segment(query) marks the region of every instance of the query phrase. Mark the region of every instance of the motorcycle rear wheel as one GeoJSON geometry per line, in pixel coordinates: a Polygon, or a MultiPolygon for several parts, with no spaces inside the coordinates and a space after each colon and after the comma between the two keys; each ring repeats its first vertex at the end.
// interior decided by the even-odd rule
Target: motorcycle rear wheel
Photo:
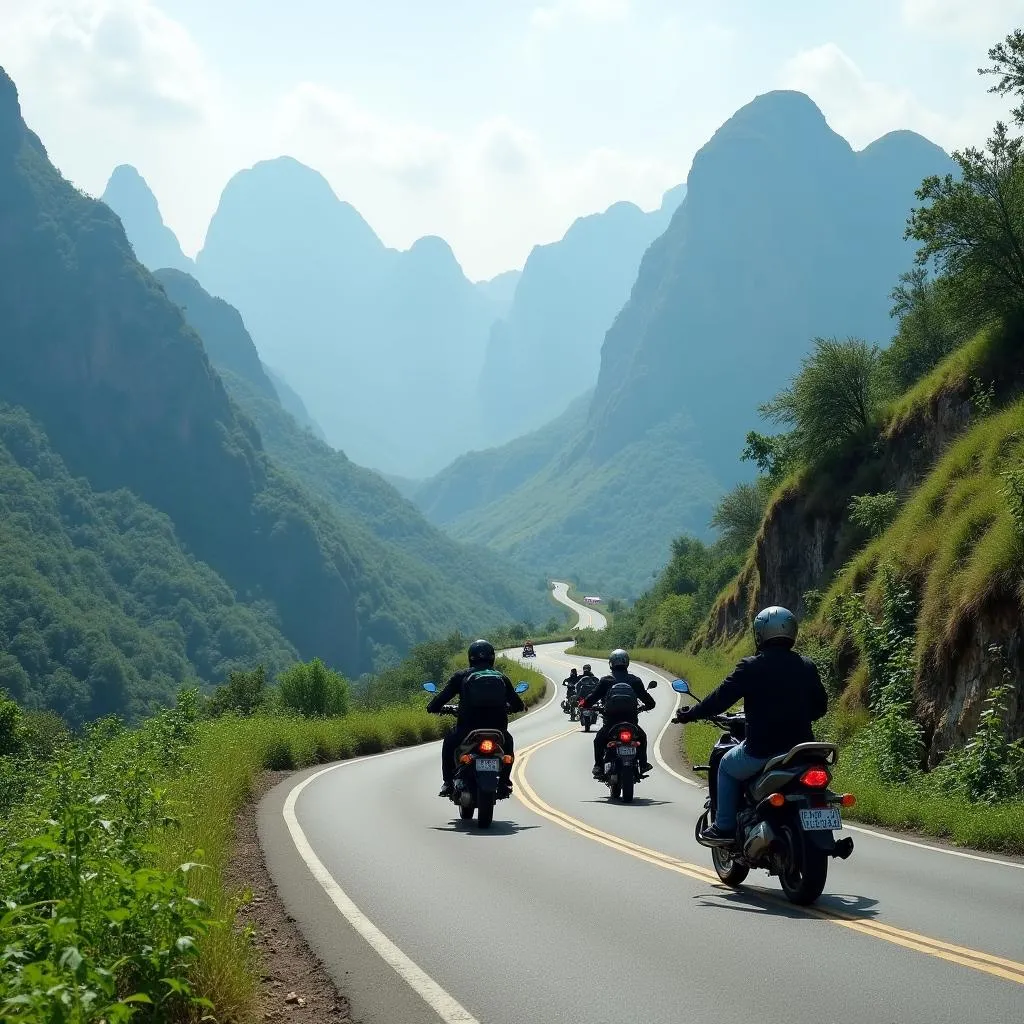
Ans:
{"type": "Polygon", "coordinates": [[[627,778],[622,781],[621,790],[621,798],[623,802],[628,803],[632,802],[634,794],[634,780],[627,778]]]}
{"type": "Polygon", "coordinates": [[[495,802],[493,796],[480,796],[477,811],[477,823],[479,828],[484,829],[488,828],[492,825],[495,802]]]}
{"type": "Polygon", "coordinates": [[[815,902],[821,895],[827,882],[828,864],[828,855],[824,852],[808,843],[802,833],[795,833],[791,828],[785,828],[784,833],[788,849],[792,855],[788,864],[779,872],[780,883],[788,900],[797,905],[806,906],[815,902]]]}
{"type": "Polygon", "coordinates": [[[591,731],[591,724],[588,720],[588,722],[584,723],[584,731],[588,733],[591,731]]]}

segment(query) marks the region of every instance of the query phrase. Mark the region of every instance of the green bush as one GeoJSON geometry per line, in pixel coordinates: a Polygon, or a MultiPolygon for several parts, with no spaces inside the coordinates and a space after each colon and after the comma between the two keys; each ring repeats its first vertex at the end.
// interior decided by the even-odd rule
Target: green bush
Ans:
{"type": "Polygon", "coordinates": [[[341,675],[326,666],[317,658],[307,663],[296,663],[280,675],[278,682],[278,694],[282,707],[306,717],[338,717],[346,715],[349,710],[348,684],[341,675]]]}
{"type": "Polygon", "coordinates": [[[241,716],[249,716],[263,709],[266,705],[268,697],[264,667],[261,663],[253,671],[237,670],[230,672],[228,680],[216,689],[207,702],[207,712],[212,718],[229,713],[241,716]]]}

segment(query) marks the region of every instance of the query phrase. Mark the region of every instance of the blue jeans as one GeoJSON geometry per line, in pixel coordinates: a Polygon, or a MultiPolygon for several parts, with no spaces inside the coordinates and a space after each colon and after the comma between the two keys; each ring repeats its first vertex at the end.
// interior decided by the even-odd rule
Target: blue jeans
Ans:
{"type": "Polygon", "coordinates": [[[767,762],[768,758],[757,758],[748,754],[744,743],[740,743],[728,751],[721,759],[718,771],[717,800],[715,824],[720,831],[729,832],[735,831],[737,810],[743,782],[758,774],[767,762]]]}

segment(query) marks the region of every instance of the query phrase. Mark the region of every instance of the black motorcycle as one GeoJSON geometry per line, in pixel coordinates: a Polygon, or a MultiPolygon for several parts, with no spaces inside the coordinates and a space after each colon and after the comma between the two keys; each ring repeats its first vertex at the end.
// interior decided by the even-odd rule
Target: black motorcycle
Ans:
{"type": "MultiPolygon", "coordinates": [[[[708,765],[695,765],[693,770],[709,773],[709,795],[695,829],[697,843],[711,848],[713,865],[721,881],[732,888],[741,885],[751,869],[762,869],[778,877],[786,897],[795,904],[808,905],[816,901],[825,888],[829,858],[847,859],[853,851],[853,838],[835,839],[834,832],[842,828],[841,808],[855,805],[853,794],[836,794],[829,787],[839,751],[833,743],[805,742],[769,760],[761,772],[745,784],[738,809],[736,840],[730,845],[713,844],[700,839],[700,834],[715,818],[718,769],[723,756],[746,737],[746,719],[742,713],[715,716],[708,720],[724,730],[712,750],[708,765]]],[[[676,692],[690,694],[688,684],[682,679],[671,683],[676,692]]]]}
{"type": "MultiPolygon", "coordinates": [[[[642,780],[639,759],[639,750],[646,735],[640,726],[629,722],[622,722],[611,727],[604,757],[604,783],[608,787],[610,799],[630,803],[633,799],[635,785],[642,780]]],[[[648,685],[648,689],[656,689],[657,681],[651,681],[648,685]]]]}
{"type": "Polygon", "coordinates": [[[561,705],[563,712],[567,714],[571,721],[575,722],[580,712],[578,705],[578,700],[574,690],[568,690],[566,697],[562,700],[561,705]]]}
{"type": "MultiPolygon", "coordinates": [[[[478,729],[469,732],[455,750],[456,768],[450,800],[458,806],[461,820],[471,820],[476,811],[478,827],[483,829],[491,827],[496,800],[509,798],[511,791],[509,781],[514,755],[504,751],[504,731],[492,729],[478,729]]],[[[442,706],[440,713],[458,715],[458,705],[442,706]]],[[[524,693],[529,687],[528,682],[522,681],[515,686],[516,693],[524,693]]],[[[427,692],[435,693],[438,687],[431,681],[422,685],[427,692]]]]}

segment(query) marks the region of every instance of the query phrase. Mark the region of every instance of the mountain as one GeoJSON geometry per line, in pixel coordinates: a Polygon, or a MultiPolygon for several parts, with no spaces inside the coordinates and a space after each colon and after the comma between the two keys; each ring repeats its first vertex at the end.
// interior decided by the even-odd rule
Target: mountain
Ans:
{"type": "Polygon", "coordinates": [[[239,173],[226,186],[197,261],[197,275],[206,288],[240,309],[263,360],[285,373],[332,444],[359,462],[386,472],[416,478],[434,472],[462,451],[478,426],[464,398],[477,386],[488,329],[497,312],[494,300],[466,278],[447,243],[436,237],[422,238],[404,253],[386,247],[354,208],[338,198],[322,175],[284,156],[239,173]],[[445,412],[456,408],[467,410],[459,416],[445,412]]]}
{"type": "MultiPolygon", "coordinates": [[[[378,560],[382,549],[367,529],[357,529],[266,453],[257,429],[232,401],[198,337],[160,284],[137,261],[119,220],[107,205],[84,196],[57,173],[39,140],[23,123],[14,84],[0,71],[0,264],[6,269],[0,280],[0,401],[24,409],[72,477],[85,479],[93,493],[126,491],[162,516],[177,545],[223,580],[234,598],[274,625],[282,644],[304,657],[317,656],[353,675],[368,669],[377,658],[446,629],[487,624],[488,614],[517,617],[522,608],[498,608],[450,580],[441,592],[433,590],[438,574],[414,574],[408,559],[378,560]]],[[[230,312],[213,302],[208,311],[228,339],[242,340],[230,312]]],[[[170,588],[157,597],[171,609],[190,598],[170,588]]],[[[23,667],[34,664],[31,650],[13,653],[23,667]]],[[[2,634],[0,645],[11,655],[8,635],[2,634]]],[[[193,294],[187,304],[194,315],[199,310],[193,294]]],[[[128,566],[115,562],[109,570],[124,573],[128,566]]],[[[52,637],[53,650],[60,650],[60,636],[52,637]]],[[[243,367],[254,369],[250,351],[243,367]]]]}
{"type": "Polygon", "coordinates": [[[477,282],[477,288],[493,303],[496,317],[505,315],[512,303],[517,285],[522,275],[521,270],[508,270],[491,279],[477,282]]]}
{"type": "Polygon", "coordinates": [[[143,177],[130,165],[119,165],[114,170],[100,199],[118,215],[133,246],[137,259],[150,270],[167,267],[190,273],[195,271],[193,262],[183,254],[177,238],[164,222],[156,199],[143,177]]]}
{"type": "Polygon", "coordinates": [[[255,348],[237,312],[221,300],[209,296],[194,279],[165,269],[154,275],[197,332],[234,401],[256,425],[268,453],[330,507],[351,536],[357,537],[377,568],[387,567],[390,576],[418,580],[440,614],[445,600],[452,606],[446,618],[449,624],[495,623],[511,617],[537,619],[548,610],[545,585],[487,550],[457,544],[426,520],[421,512],[375,472],[359,466],[303,428],[282,404],[260,369],[251,373],[255,348]]]}
{"type": "MultiPolygon", "coordinates": [[[[910,131],[890,134],[858,153],[830,129],[814,102],[798,92],[774,92],[759,97],[736,113],[694,157],[682,206],[644,255],[630,295],[605,336],[596,388],[584,423],[545,467],[500,500],[466,509],[448,526],[453,535],[512,553],[531,566],[544,561],[548,571],[575,571],[594,581],[623,580],[635,594],[666,559],[671,538],[685,531],[705,536],[715,497],[745,474],[738,457],[748,430],[759,426],[754,410],[785,386],[816,335],[860,335],[883,344],[891,335],[889,292],[912,261],[912,249],[901,235],[921,177],[953,169],[946,153],[910,131]],[[568,551],[577,550],[582,563],[570,561],[568,551]],[[630,496],[616,503],[608,495],[630,496]]],[[[433,495],[436,484],[426,483],[416,494],[433,495]]]]}
{"type": "Polygon", "coordinates": [[[497,444],[543,425],[572,397],[590,389],[597,380],[602,338],[630,294],[644,250],[664,231],[685,194],[685,185],[666,192],[660,209],[647,214],[632,203],[618,202],[602,213],[578,218],[560,241],[535,247],[527,260],[507,315],[492,326],[479,391],[483,404],[484,442],[497,444]],[[503,409],[501,417],[486,414],[496,401],[503,409]]]}
{"type": "Polygon", "coordinates": [[[301,397],[284,379],[280,373],[263,364],[264,371],[271,381],[274,387],[282,406],[296,421],[299,425],[311,431],[319,440],[327,441],[323,431],[319,425],[310,415],[301,397]]]}

